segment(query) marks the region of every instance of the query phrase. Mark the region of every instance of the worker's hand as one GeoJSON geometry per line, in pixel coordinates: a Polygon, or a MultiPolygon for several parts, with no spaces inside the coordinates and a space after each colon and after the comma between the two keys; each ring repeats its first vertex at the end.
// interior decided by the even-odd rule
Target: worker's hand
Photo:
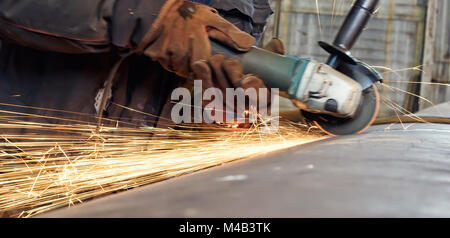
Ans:
{"type": "MultiPolygon", "coordinates": [[[[268,103],[264,104],[269,107],[271,98],[270,91],[267,89],[267,98],[260,98],[266,95],[259,95],[259,89],[267,88],[266,87],[262,80],[255,75],[248,74],[244,75],[244,70],[242,65],[238,60],[226,58],[226,56],[222,54],[217,54],[212,56],[209,60],[200,60],[193,63],[192,68],[194,74],[194,78],[203,80],[203,89],[214,88],[219,88],[225,96],[226,94],[226,88],[241,88],[245,90],[252,88],[256,89],[257,94],[257,98],[253,98],[254,102],[248,102],[253,105],[261,106],[265,103],[260,104],[260,99],[268,103]]],[[[283,42],[278,39],[274,39],[262,48],[280,54],[285,54],[285,48],[283,42]]],[[[244,110],[241,108],[235,108],[234,101],[233,99],[227,99],[224,102],[225,106],[233,111],[238,112],[244,110]]]]}
{"type": "Polygon", "coordinates": [[[258,90],[260,88],[266,88],[266,87],[261,79],[254,75],[244,75],[243,70],[242,64],[238,60],[226,58],[226,56],[222,54],[216,54],[211,57],[208,61],[204,60],[200,60],[193,63],[192,67],[194,74],[194,78],[203,80],[203,84],[204,88],[208,88],[213,87],[221,89],[225,92],[225,88],[242,88],[245,90],[249,88],[254,88],[258,90]]]}
{"type": "MultiPolygon", "coordinates": [[[[200,60],[193,63],[192,67],[194,74],[194,78],[203,80],[203,84],[204,88],[208,88],[212,87],[219,88],[223,91],[227,88],[242,88],[245,90],[249,88],[255,88],[258,92],[260,88],[266,88],[266,87],[261,79],[254,75],[244,75],[243,65],[238,60],[232,59],[228,59],[222,54],[216,54],[208,60],[200,60]]],[[[280,54],[285,54],[285,50],[284,43],[278,39],[274,39],[262,48],[280,54]]]]}
{"type": "MultiPolygon", "coordinates": [[[[258,107],[258,101],[260,100],[259,89],[266,87],[261,79],[254,75],[244,75],[242,64],[238,61],[234,59],[228,59],[222,54],[215,54],[207,61],[203,60],[197,61],[192,64],[192,68],[195,79],[201,79],[203,88],[205,90],[209,88],[218,88],[222,93],[225,98],[222,98],[224,108],[223,117],[219,117],[224,120],[219,122],[225,122],[227,115],[234,117],[236,113],[238,117],[249,118],[244,112],[249,110],[253,112],[259,108],[247,108],[250,105],[254,105],[258,107]],[[238,107],[234,104],[234,98],[226,98],[226,89],[241,88],[245,90],[252,88],[256,89],[256,97],[248,97],[249,102],[244,105],[237,105],[238,107]]],[[[270,101],[270,92],[267,92],[266,105],[269,105],[270,101]]],[[[245,95],[239,95],[243,91],[235,91],[238,93],[239,97],[245,97],[245,95]]],[[[204,101],[205,105],[209,103],[209,101],[204,101]]]]}
{"type": "Polygon", "coordinates": [[[208,6],[187,1],[181,0],[168,0],[161,10],[159,15],[150,30],[139,45],[137,50],[157,61],[166,69],[175,73],[183,77],[187,77],[191,71],[190,65],[196,61],[209,59],[211,55],[210,37],[230,47],[240,50],[249,50],[255,42],[255,39],[250,35],[240,30],[235,26],[220,16],[216,10],[208,6]]]}

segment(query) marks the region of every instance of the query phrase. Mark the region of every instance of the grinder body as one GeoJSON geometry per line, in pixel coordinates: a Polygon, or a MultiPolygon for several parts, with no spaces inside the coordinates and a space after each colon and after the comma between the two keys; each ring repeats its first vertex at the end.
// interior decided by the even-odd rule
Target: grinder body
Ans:
{"type": "Polygon", "coordinates": [[[354,58],[350,51],[365,28],[376,10],[379,0],[355,0],[333,43],[318,42],[321,48],[330,53],[330,57],[325,64],[310,59],[280,55],[254,47],[248,52],[241,52],[229,49],[218,43],[212,42],[213,53],[222,53],[229,57],[238,59],[244,65],[244,72],[248,74],[254,74],[261,78],[269,88],[278,88],[286,93],[294,100],[301,110],[303,117],[330,135],[344,135],[364,132],[373,122],[378,114],[380,106],[380,96],[375,83],[382,81],[382,76],[371,66],[354,58]]]}
{"type": "Polygon", "coordinates": [[[212,42],[213,53],[220,53],[224,54],[229,58],[234,58],[239,60],[243,65],[245,74],[253,74],[262,79],[268,88],[276,88],[283,92],[287,93],[296,103],[302,109],[314,113],[321,113],[341,118],[352,117],[355,113],[358,107],[361,96],[362,88],[360,84],[329,66],[307,58],[302,58],[294,56],[287,56],[276,54],[260,48],[254,47],[249,51],[244,53],[224,47],[218,43],[212,42]]]}

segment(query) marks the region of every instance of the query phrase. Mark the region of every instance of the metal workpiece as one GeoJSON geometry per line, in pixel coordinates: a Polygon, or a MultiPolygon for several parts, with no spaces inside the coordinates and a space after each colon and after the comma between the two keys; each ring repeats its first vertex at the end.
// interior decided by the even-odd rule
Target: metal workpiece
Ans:
{"type": "Polygon", "coordinates": [[[50,212],[39,217],[235,217],[244,217],[450,217],[450,206],[448,184],[450,180],[450,126],[442,124],[375,125],[363,134],[331,138],[253,159],[224,166],[102,198],[73,207],[50,212]]]}

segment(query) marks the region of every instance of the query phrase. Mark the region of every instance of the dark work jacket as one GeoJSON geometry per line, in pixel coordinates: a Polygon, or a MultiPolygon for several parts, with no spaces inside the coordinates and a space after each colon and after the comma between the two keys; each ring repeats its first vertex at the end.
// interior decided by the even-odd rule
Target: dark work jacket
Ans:
{"type": "MultiPolygon", "coordinates": [[[[29,0],[0,0],[0,110],[12,110],[89,121],[95,113],[94,103],[96,95],[119,57],[135,47],[150,28],[165,0],[78,0],[74,1],[52,0],[43,1],[29,0]],[[48,110],[40,110],[12,107],[4,104],[10,104],[79,112],[85,114],[70,114],[48,110]]],[[[157,117],[170,115],[170,104],[168,100],[173,89],[186,81],[165,70],[157,63],[144,56],[133,55],[127,58],[121,65],[114,79],[113,104],[108,109],[108,116],[152,126],[161,121],[157,117]],[[146,112],[145,114],[137,113],[116,105],[121,105],[146,112]]],[[[206,3],[215,8],[227,19],[241,29],[259,38],[262,33],[267,19],[272,12],[267,0],[193,0],[206,3]]]]}

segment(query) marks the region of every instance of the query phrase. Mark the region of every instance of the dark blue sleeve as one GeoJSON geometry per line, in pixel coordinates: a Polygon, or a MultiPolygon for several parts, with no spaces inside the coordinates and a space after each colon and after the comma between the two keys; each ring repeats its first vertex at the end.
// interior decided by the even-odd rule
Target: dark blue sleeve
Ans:
{"type": "Polygon", "coordinates": [[[259,41],[265,29],[267,19],[271,16],[273,12],[270,6],[269,0],[193,0],[199,2],[203,2],[207,1],[211,7],[216,8],[224,18],[234,24],[242,30],[252,35],[259,41]]]}
{"type": "Polygon", "coordinates": [[[16,44],[41,50],[75,54],[96,53],[110,51],[112,46],[122,49],[131,48],[138,44],[143,35],[149,30],[166,0],[54,0],[50,1],[30,0],[0,0],[0,39],[16,44]]]}
{"type": "Polygon", "coordinates": [[[195,2],[208,5],[210,4],[211,0],[193,0],[191,1],[195,2]]]}

